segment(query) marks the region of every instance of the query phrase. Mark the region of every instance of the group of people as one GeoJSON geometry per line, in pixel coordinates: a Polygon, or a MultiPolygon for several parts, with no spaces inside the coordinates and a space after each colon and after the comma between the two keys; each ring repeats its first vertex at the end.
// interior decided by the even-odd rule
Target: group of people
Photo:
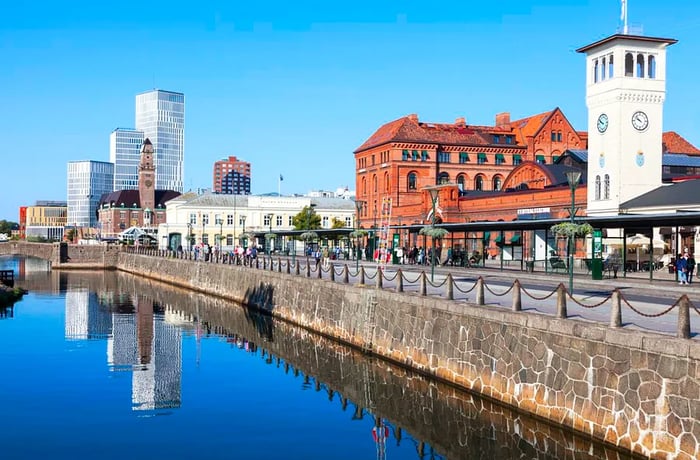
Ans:
{"type": "Polygon", "coordinates": [[[696,262],[692,254],[686,249],[683,254],[679,254],[675,264],[676,271],[678,275],[679,284],[691,284],[696,266],[696,262]]]}

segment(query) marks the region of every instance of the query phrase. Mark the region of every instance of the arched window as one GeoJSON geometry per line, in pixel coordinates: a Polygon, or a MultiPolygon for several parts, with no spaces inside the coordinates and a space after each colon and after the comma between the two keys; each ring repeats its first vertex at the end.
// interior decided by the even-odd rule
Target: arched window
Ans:
{"type": "Polygon", "coordinates": [[[655,57],[653,56],[649,56],[648,59],[648,78],[653,79],[657,78],[656,77],[656,66],[655,57]]]}
{"type": "Polygon", "coordinates": [[[625,56],[625,75],[626,77],[630,77],[634,76],[634,58],[632,54],[628,52],[625,56]]]}
{"type": "Polygon", "coordinates": [[[502,178],[499,176],[495,176],[493,179],[493,185],[492,189],[495,191],[500,191],[502,187],[502,178]]]}
{"type": "Polygon", "coordinates": [[[644,55],[640,54],[638,54],[637,59],[637,67],[636,76],[640,78],[644,78],[645,74],[645,62],[644,55]]]}
{"type": "Polygon", "coordinates": [[[376,194],[378,191],[378,183],[377,176],[376,174],[372,176],[373,186],[373,192],[376,194]]]}
{"type": "Polygon", "coordinates": [[[388,172],[385,172],[384,175],[384,189],[385,193],[389,193],[390,191],[390,181],[388,172]]]}
{"type": "Polygon", "coordinates": [[[361,187],[362,191],[362,195],[365,196],[367,195],[367,188],[366,177],[362,177],[362,182],[361,187]]]}
{"type": "Polygon", "coordinates": [[[475,179],[475,185],[474,190],[481,191],[483,190],[483,177],[482,175],[478,175],[475,179]]]}
{"type": "Polygon", "coordinates": [[[610,199],[610,178],[609,174],[605,174],[604,179],[603,195],[603,199],[607,200],[610,199]]]}
{"type": "Polygon", "coordinates": [[[438,176],[438,184],[447,184],[449,181],[449,174],[446,172],[441,172],[438,176]]]}
{"type": "Polygon", "coordinates": [[[608,59],[608,78],[613,78],[614,74],[613,56],[611,54],[608,59]]]}
{"type": "Polygon", "coordinates": [[[466,190],[466,178],[464,174],[461,174],[457,176],[457,181],[458,187],[460,191],[466,190]]]}
{"type": "Polygon", "coordinates": [[[415,172],[411,172],[408,174],[407,181],[407,190],[416,190],[417,188],[417,175],[415,172]]]}
{"type": "Polygon", "coordinates": [[[595,200],[600,200],[601,198],[601,179],[599,175],[595,177],[595,200]]]}
{"type": "Polygon", "coordinates": [[[597,83],[598,82],[599,70],[599,63],[597,59],[594,61],[593,74],[593,79],[594,83],[597,83]]]}
{"type": "Polygon", "coordinates": [[[601,67],[601,80],[605,80],[606,78],[606,59],[607,58],[603,57],[601,67]]]}

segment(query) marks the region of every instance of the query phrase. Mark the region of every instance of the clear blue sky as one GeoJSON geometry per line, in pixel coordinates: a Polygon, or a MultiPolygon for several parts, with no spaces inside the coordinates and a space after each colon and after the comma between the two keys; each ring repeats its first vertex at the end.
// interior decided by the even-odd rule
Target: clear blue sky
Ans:
{"type": "MultiPolygon", "coordinates": [[[[276,192],[278,175],[283,173],[282,193],[296,193],[354,185],[353,153],[381,124],[411,113],[431,122],[451,122],[461,115],[474,124],[492,124],[496,113],[508,110],[514,119],[561,107],[576,128],[586,130],[584,58],[573,50],[616,32],[620,17],[620,0],[503,0],[498,2],[381,0],[344,2],[260,2],[100,1],[40,2],[4,2],[0,19],[0,219],[18,220],[18,206],[33,204],[37,199],[66,200],[66,162],[89,159],[109,161],[109,134],[114,128],[134,126],[134,95],[154,87],[186,93],[185,188],[210,188],[213,161],[233,155],[253,163],[252,193],[276,192]]],[[[676,131],[699,146],[700,100],[695,72],[700,45],[700,3],[683,0],[628,0],[630,25],[644,27],[644,34],[680,39],[670,50],[664,129],[676,131]]]]}

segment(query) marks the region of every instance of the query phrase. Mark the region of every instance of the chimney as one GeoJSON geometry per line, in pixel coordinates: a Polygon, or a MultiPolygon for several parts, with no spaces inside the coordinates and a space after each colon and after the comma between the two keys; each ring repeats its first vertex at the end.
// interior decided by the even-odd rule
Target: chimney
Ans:
{"type": "Polygon", "coordinates": [[[510,113],[508,112],[501,112],[503,113],[496,114],[495,121],[495,126],[498,127],[510,128],[510,113]]]}
{"type": "Polygon", "coordinates": [[[418,115],[416,114],[411,114],[407,116],[411,121],[418,122],[418,115]]]}
{"type": "Polygon", "coordinates": [[[466,127],[466,118],[464,117],[457,117],[455,121],[455,125],[462,127],[466,127]]]}

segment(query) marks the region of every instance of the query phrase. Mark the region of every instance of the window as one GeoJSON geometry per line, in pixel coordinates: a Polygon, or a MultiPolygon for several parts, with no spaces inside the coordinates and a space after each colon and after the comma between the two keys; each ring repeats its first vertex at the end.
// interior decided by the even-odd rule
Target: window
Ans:
{"type": "Polygon", "coordinates": [[[513,155],[513,165],[519,165],[522,163],[522,159],[521,155],[517,154],[513,155]]]}
{"type": "Polygon", "coordinates": [[[502,178],[499,176],[495,176],[493,179],[493,190],[498,191],[500,191],[502,187],[502,178]]]}
{"type": "Polygon", "coordinates": [[[500,165],[505,164],[505,158],[503,154],[496,154],[495,159],[495,163],[496,165],[500,165]]]}
{"type": "Polygon", "coordinates": [[[418,159],[418,151],[416,150],[412,150],[411,155],[412,162],[413,161],[417,161],[418,159]]]}
{"type": "Polygon", "coordinates": [[[384,191],[385,193],[389,193],[390,189],[390,181],[388,172],[385,172],[384,175],[384,191]]]}
{"type": "Polygon", "coordinates": [[[244,226],[246,221],[246,217],[245,215],[241,215],[239,218],[239,220],[238,224],[242,226],[244,226]]]}
{"type": "Polygon", "coordinates": [[[486,153],[480,152],[477,155],[477,164],[484,164],[487,162],[487,158],[486,153]]]}
{"type": "Polygon", "coordinates": [[[422,150],[424,151],[421,151],[421,161],[425,162],[426,161],[428,160],[428,152],[426,150],[422,150]]]}
{"type": "Polygon", "coordinates": [[[457,181],[458,187],[460,191],[465,190],[465,188],[466,178],[464,174],[460,174],[459,176],[458,174],[457,181]]]}
{"type": "Polygon", "coordinates": [[[634,58],[632,54],[628,52],[625,56],[625,76],[628,77],[632,77],[634,73],[634,58]]]}
{"type": "Polygon", "coordinates": [[[409,157],[409,151],[407,150],[402,150],[402,161],[408,161],[409,157]]]}
{"type": "Polygon", "coordinates": [[[202,217],[202,224],[206,224],[205,225],[209,224],[209,215],[207,214],[203,214],[202,217]]]}
{"type": "Polygon", "coordinates": [[[557,161],[560,157],[559,155],[553,155],[552,158],[552,163],[556,163],[557,161]]]}
{"type": "Polygon", "coordinates": [[[204,244],[208,244],[209,242],[209,237],[206,233],[202,235],[202,243],[204,244]]]}
{"type": "Polygon", "coordinates": [[[438,162],[441,163],[450,163],[450,154],[447,152],[438,152],[438,162]]]}
{"type": "Polygon", "coordinates": [[[233,239],[233,235],[231,234],[227,234],[226,237],[226,244],[227,246],[231,246],[234,244],[233,239]]]}
{"type": "Polygon", "coordinates": [[[494,144],[499,144],[501,140],[501,136],[499,135],[492,135],[492,140],[494,144]]]}
{"type": "Polygon", "coordinates": [[[536,162],[540,164],[544,164],[546,163],[544,155],[536,155],[536,162]]]}
{"type": "Polygon", "coordinates": [[[265,214],[263,218],[263,225],[266,226],[270,226],[271,224],[271,217],[273,217],[269,214],[265,214]]]}
{"type": "Polygon", "coordinates": [[[505,143],[508,144],[513,144],[514,138],[512,135],[506,135],[505,138],[505,143]]]}
{"type": "Polygon", "coordinates": [[[416,190],[417,188],[417,176],[415,172],[412,172],[408,174],[407,181],[407,190],[416,190]]]}
{"type": "Polygon", "coordinates": [[[561,142],[562,140],[562,133],[563,132],[559,131],[557,133],[557,142],[561,142]]]}
{"type": "Polygon", "coordinates": [[[557,135],[555,131],[552,131],[551,134],[551,141],[554,142],[557,140],[557,135]]]}
{"type": "Polygon", "coordinates": [[[603,199],[607,200],[610,199],[610,178],[609,174],[605,174],[604,178],[603,199]]]}
{"type": "Polygon", "coordinates": [[[197,214],[195,213],[191,213],[189,217],[189,223],[192,224],[196,224],[197,222],[197,214]]]}
{"type": "Polygon", "coordinates": [[[283,216],[279,215],[280,216],[276,216],[276,226],[281,227],[283,224],[283,216]]]}
{"type": "Polygon", "coordinates": [[[446,172],[441,172],[438,176],[438,184],[445,184],[449,183],[449,174],[446,172]]]}
{"type": "Polygon", "coordinates": [[[636,76],[639,78],[644,78],[645,74],[645,62],[644,55],[638,53],[637,57],[636,76]]]}
{"type": "Polygon", "coordinates": [[[371,158],[371,165],[375,165],[375,155],[372,155],[371,158]]]}
{"type": "Polygon", "coordinates": [[[475,190],[479,191],[483,190],[483,176],[479,175],[475,178],[475,190]]]}
{"type": "Polygon", "coordinates": [[[361,181],[361,185],[362,193],[363,195],[367,195],[367,190],[366,177],[363,177],[361,181]]]}
{"type": "Polygon", "coordinates": [[[607,58],[603,57],[601,67],[601,80],[605,80],[606,76],[606,59],[607,58]]]}
{"type": "Polygon", "coordinates": [[[378,182],[376,174],[372,176],[373,190],[374,193],[376,194],[378,191],[378,182]]]}
{"type": "Polygon", "coordinates": [[[232,214],[228,214],[227,217],[227,225],[229,226],[233,225],[234,221],[234,216],[232,214]]]}
{"type": "Polygon", "coordinates": [[[613,78],[614,74],[613,55],[610,55],[608,61],[608,78],[613,78]]]}
{"type": "Polygon", "coordinates": [[[349,228],[352,227],[352,218],[350,217],[345,217],[345,226],[349,228]]]}
{"type": "Polygon", "coordinates": [[[216,225],[223,223],[223,221],[221,215],[217,214],[215,216],[215,221],[214,221],[216,225]]]}
{"type": "Polygon", "coordinates": [[[655,57],[653,56],[649,56],[648,59],[648,78],[653,79],[657,78],[656,77],[656,66],[655,57]]]}
{"type": "Polygon", "coordinates": [[[597,58],[594,62],[593,73],[593,79],[594,83],[597,83],[598,81],[599,69],[599,64],[597,58]]]}
{"type": "Polygon", "coordinates": [[[323,216],[322,219],[322,227],[325,228],[329,228],[329,220],[328,216],[323,216]]]}
{"type": "Polygon", "coordinates": [[[460,164],[464,164],[468,162],[469,160],[469,156],[467,152],[460,152],[459,155],[459,162],[460,164]]]}
{"type": "Polygon", "coordinates": [[[600,200],[601,198],[601,179],[599,175],[597,175],[595,179],[595,200],[600,200]]]}
{"type": "Polygon", "coordinates": [[[288,224],[286,224],[290,227],[293,227],[294,226],[293,221],[293,216],[288,216],[288,224]]]}

